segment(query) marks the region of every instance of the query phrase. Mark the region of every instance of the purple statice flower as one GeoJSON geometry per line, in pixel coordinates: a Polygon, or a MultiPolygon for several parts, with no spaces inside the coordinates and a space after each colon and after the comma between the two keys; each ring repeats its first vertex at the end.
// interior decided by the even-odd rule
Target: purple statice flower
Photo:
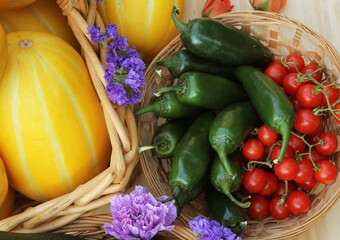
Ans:
{"type": "Polygon", "coordinates": [[[103,0],[96,0],[96,2],[103,2],[103,0]]]}
{"type": "Polygon", "coordinates": [[[211,220],[209,219],[211,218],[204,218],[201,216],[197,216],[195,219],[189,222],[189,226],[194,232],[195,236],[202,240],[242,240],[242,238],[233,233],[229,228],[220,225],[217,221],[211,220]]]}
{"type": "Polygon", "coordinates": [[[110,39],[114,39],[118,36],[117,31],[118,33],[118,29],[116,25],[111,23],[106,27],[106,32],[108,36],[110,39]]]}
{"type": "Polygon", "coordinates": [[[96,27],[92,25],[88,27],[88,32],[91,36],[91,40],[96,43],[102,43],[106,48],[106,63],[104,67],[105,72],[104,77],[106,81],[106,90],[111,101],[119,105],[125,105],[137,103],[141,101],[141,91],[146,86],[144,77],[145,63],[140,58],[134,46],[132,48],[128,48],[128,39],[121,35],[118,35],[118,30],[116,24],[110,24],[106,27],[106,31],[103,33],[100,32],[100,27],[96,27]]]}
{"type": "MultiPolygon", "coordinates": [[[[104,226],[106,233],[109,234],[118,239],[131,240],[136,240],[140,239],[145,240],[150,240],[160,231],[174,231],[174,226],[169,225],[174,222],[177,216],[176,212],[176,208],[173,201],[162,203],[154,198],[151,193],[148,193],[146,188],[140,186],[136,186],[134,191],[129,194],[122,194],[114,196],[111,200],[111,207],[110,207],[113,217],[112,223],[106,223],[104,226]]],[[[160,200],[167,198],[164,195],[160,200]]]]}
{"type": "Polygon", "coordinates": [[[100,27],[95,27],[94,25],[90,25],[87,30],[88,30],[88,34],[90,34],[91,38],[91,39],[94,43],[98,43],[100,41],[105,41],[107,37],[106,35],[100,32],[100,27]]]}

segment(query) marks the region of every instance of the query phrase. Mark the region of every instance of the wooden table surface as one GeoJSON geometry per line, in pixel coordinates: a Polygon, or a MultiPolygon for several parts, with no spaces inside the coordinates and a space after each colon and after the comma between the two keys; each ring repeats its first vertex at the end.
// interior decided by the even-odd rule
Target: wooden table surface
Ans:
{"type": "MultiPolygon", "coordinates": [[[[281,9],[280,13],[299,21],[317,32],[327,40],[340,52],[340,35],[339,31],[340,19],[340,0],[287,0],[286,5],[281,9]]],[[[338,200],[325,217],[319,221],[317,225],[297,238],[291,240],[336,240],[340,239],[340,227],[338,227],[340,211],[340,200],[338,200]]],[[[204,4],[206,0],[187,0],[184,13],[184,20],[200,16],[204,4]]],[[[233,11],[242,10],[253,10],[248,0],[231,0],[231,4],[235,5],[233,11]]]]}

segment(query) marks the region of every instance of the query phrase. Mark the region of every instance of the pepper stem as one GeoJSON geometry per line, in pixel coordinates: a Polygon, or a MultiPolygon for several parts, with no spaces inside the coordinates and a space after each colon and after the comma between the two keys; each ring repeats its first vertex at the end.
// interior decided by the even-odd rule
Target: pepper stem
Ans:
{"type": "Polygon", "coordinates": [[[139,153],[140,153],[144,151],[156,148],[156,146],[141,146],[143,147],[139,147],[139,153]]]}
{"type": "Polygon", "coordinates": [[[144,107],[140,109],[135,112],[134,111],[134,116],[136,117],[145,113],[155,111],[157,108],[158,107],[154,104],[156,103],[149,105],[144,107]]]}
{"type": "Polygon", "coordinates": [[[274,162],[275,164],[280,163],[283,159],[285,155],[289,144],[290,134],[290,129],[284,129],[281,131],[280,132],[282,136],[282,143],[280,152],[278,158],[274,160],[274,162]]]}
{"type": "Polygon", "coordinates": [[[154,96],[158,97],[162,94],[166,92],[172,91],[179,92],[183,92],[185,88],[183,85],[181,85],[177,86],[179,85],[176,86],[164,87],[154,92],[154,96]]]}
{"type": "Polygon", "coordinates": [[[172,195],[171,195],[166,199],[165,200],[161,200],[160,202],[165,203],[173,200],[177,198],[179,194],[183,193],[182,192],[182,188],[178,187],[180,186],[175,186],[173,190],[172,195]]]}
{"type": "Polygon", "coordinates": [[[230,192],[227,192],[225,193],[230,200],[237,205],[242,208],[247,208],[249,207],[251,203],[249,202],[247,202],[243,203],[239,201],[235,198],[234,197],[230,192]]]}
{"type": "Polygon", "coordinates": [[[162,61],[159,61],[155,62],[152,66],[153,71],[160,77],[162,77],[162,70],[159,70],[158,71],[157,66],[164,66],[164,63],[166,62],[162,61]]]}
{"type": "Polygon", "coordinates": [[[179,7],[178,9],[177,5],[174,5],[171,15],[172,19],[174,23],[174,24],[180,33],[183,34],[185,31],[187,27],[187,24],[182,22],[178,19],[177,14],[181,13],[180,12],[179,7]]]}

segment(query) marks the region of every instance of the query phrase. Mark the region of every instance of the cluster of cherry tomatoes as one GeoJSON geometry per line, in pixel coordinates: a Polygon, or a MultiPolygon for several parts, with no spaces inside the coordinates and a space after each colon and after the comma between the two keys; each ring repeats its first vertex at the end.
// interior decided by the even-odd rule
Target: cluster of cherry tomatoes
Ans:
{"type": "Polygon", "coordinates": [[[284,159],[279,163],[275,164],[274,160],[278,157],[281,148],[280,143],[280,135],[265,125],[259,127],[253,137],[246,140],[243,145],[242,152],[245,158],[245,173],[242,180],[243,194],[250,195],[251,206],[246,211],[252,219],[262,219],[270,214],[274,218],[280,220],[288,218],[291,214],[298,215],[305,213],[309,210],[310,206],[309,192],[315,189],[318,184],[329,184],[336,180],[337,170],[330,157],[338,148],[338,141],[337,136],[330,132],[325,132],[323,125],[323,118],[319,115],[329,110],[340,124],[339,113],[335,110],[340,109],[339,104],[335,106],[339,98],[339,89],[336,85],[323,77],[322,69],[314,64],[306,64],[301,55],[291,54],[285,60],[272,62],[265,70],[265,74],[278,84],[291,100],[296,116],[295,124],[290,136],[289,145],[284,159]]]}

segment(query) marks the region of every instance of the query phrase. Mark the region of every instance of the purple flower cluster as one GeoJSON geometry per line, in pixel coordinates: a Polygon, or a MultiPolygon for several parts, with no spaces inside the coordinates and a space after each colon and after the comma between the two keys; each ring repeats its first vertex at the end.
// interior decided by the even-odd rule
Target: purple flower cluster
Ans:
{"type": "Polygon", "coordinates": [[[113,24],[109,24],[106,28],[106,31],[102,33],[99,28],[92,25],[88,27],[88,33],[91,37],[91,40],[95,43],[102,43],[106,48],[106,60],[105,73],[104,77],[107,83],[106,86],[106,90],[111,101],[119,105],[126,105],[141,102],[141,90],[146,86],[144,77],[145,63],[140,58],[135,48],[136,47],[128,48],[128,39],[121,35],[118,35],[118,31],[117,26],[113,24]]]}
{"type": "MultiPolygon", "coordinates": [[[[151,193],[148,193],[146,188],[140,186],[136,186],[134,191],[129,194],[122,194],[115,196],[111,199],[111,207],[110,207],[113,217],[112,223],[106,223],[104,226],[106,233],[109,234],[118,239],[131,240],[138,240],[136,239],[148,240],[152,239],[159,231],[173,231],[175,226],[170,226],[171,223],[175,221],[177,216],[176,209],[174,205],[174,201],[171,201],[164,204],[154,198],[151,193]]],[[[165,195],[160,200],[167,198],[165,195]]]]}
{"type": "Polygon", "coordinates": [[[194,232],[195,236],[199,237],[202,240],[242,240],[242,238],[233,233],[229,228],[220,225],[217,221],[211,220],[208,218],[204,218],[201,216],[197,216],[195,219],[189,222],[189,226],[194,232]]]}

